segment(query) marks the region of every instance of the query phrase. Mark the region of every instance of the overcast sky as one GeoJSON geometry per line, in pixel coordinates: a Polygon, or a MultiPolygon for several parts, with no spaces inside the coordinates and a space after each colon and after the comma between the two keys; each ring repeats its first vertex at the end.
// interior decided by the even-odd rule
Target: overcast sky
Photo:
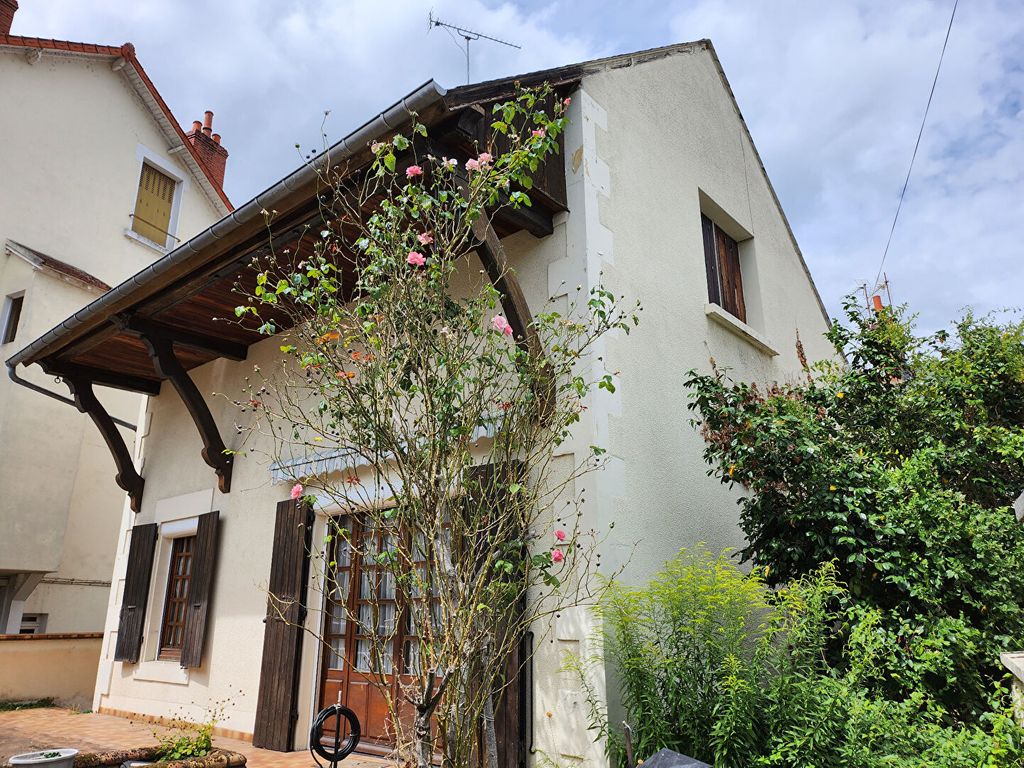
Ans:
{"type": "MultiPolygon", "coordinates": [[[[465,58],[444,30],[428,31],[428,11],[446,20],[515,42],[522,51],[484,42],[473,43],[472,76],[479,80],[705,37],[712,39],[825,302],[834,315],[844,294],[875,277],[908,165],[952,7],[951,0],[780,2],[761,0],[594,2],[446,0],[21,0],[12,33],[111,44],[129,41],[180,122],[187,127],[208,107],[216,112],[215,126],[230,152],[225,189],[238,206],[297,166],[296,143],[317,147],[324,110],[328,110],[327,135],[335,140],[429,78],[451,87],[465,82],[465,58]]],[[[925,134],[886,265],[895,302],[909,302],[927,329],[942,326],[968,305],[981,312],[1024,304],[1024,9],[1020,0],[967,0],[960,4],[925,134]]]]}

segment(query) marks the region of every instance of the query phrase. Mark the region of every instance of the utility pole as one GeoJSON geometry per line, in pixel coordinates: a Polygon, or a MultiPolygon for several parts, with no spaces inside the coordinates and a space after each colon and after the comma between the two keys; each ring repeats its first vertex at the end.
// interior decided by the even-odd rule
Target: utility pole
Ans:
{"type": "MultiPolygon", "coordinates": [[[[432,11],[428,14],[428,30],[438,27],[443,28],[451,35],[454,42],[459,45],[453,32],[462,37],[465,42],[464,52],[466,60],[466,80],[467,84],[471,82],[470,55],[470,45],[471,41],[486,40],[516,49],[521,50],[521,46],[516,44],[448,23],[434,17],[432,11]]],[[[459,50],[463,50],[461,44],[459,50]]]]}

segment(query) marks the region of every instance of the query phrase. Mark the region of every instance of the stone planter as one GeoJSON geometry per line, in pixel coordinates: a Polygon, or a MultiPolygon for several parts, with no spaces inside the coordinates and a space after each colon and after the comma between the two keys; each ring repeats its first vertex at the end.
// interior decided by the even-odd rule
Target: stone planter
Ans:
{"type": "Polygon", "coordinates": [[[9,766],[35,766],[45,768],[72,768],[78,749],[53,749],[21,754],[10,757],[9,766]]]}
{"type": "Polygon", "coordinates": [[[246,765],[246,758],[242,754],[215,748],[205,757],[182,760],[156,762],[157,747],[144,747],[134,749],[97,753],[85,753],[77,755],[73,763],[74,768],[105,768],[109,766],[118,768],[124,764],[152,765],[156,768],[234,768],[246,765]]]}
{"type": "MultiPolygon", "coordinates": [[[[1000,658],[1003,665],[1012,673],[1014,678],[1012,688],[1012,699],[1016,720],[1024,726],[1024,652],[1002,653],[1000,658]]],[[[1024,493],[1021,498],[1024,499],[1024,493]]]]}

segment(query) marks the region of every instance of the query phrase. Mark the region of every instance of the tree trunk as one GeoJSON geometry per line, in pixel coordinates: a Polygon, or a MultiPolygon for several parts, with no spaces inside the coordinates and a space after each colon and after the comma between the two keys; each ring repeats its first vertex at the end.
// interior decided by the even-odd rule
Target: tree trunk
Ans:
{"type": "Polygon", "coordinates": [[[416,768],[431,768],[433,753],[433,748],[430,731],[430,725],[431,715],[430,711],[418,710],[414,723],[415,749],[416,768]]]}

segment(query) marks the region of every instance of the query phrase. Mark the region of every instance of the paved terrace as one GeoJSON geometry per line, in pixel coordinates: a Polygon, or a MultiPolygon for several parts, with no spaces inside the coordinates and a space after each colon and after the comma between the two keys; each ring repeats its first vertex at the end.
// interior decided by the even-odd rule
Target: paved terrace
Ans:
{"type": "MultiPolygon", "coordinates": [[[[147,746],[155,743],[153,732],[158,726],[142,722],[135,722],[115,716],[95,713],[78,713],[72,710],[56,708],[39,708],[0,713],[0,766],[5,766],[10,755],[47,748],[75,748],[82,752],[99,752],[147,746]]],[[[228,738],[214,737],[214,746],[244,754],[247,759],[247,768],[313,768],[315,764],[308,752],[283,753],[255,748],[248,742],[228,738]]],[[[385,760],[352,755],[341,764],[345,768],[380,768],[393,764],[385,760]]]]}

